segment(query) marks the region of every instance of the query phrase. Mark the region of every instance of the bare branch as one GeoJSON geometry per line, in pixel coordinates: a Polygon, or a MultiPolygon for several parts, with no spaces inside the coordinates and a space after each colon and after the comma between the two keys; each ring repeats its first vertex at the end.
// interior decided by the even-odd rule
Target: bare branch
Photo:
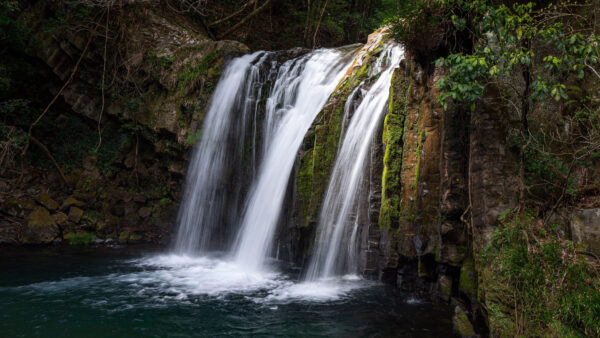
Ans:
{"type": "Polygon", "coordinates": [[[217,36],[217,39],[221,39],[236,30],[242,25],[257,14],[261,12],[262,10],[266,9],[269,4],[272,0],[265,0],[265,2],[259,7],[244,18],[223,33],[222,33],[217,36]]]}

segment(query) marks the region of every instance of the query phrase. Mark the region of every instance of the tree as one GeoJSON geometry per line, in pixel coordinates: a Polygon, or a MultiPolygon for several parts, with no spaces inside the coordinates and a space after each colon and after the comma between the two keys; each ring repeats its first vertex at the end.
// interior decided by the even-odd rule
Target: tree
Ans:
{"type": "Polygon", "coordinates": [[[528,196],[548,201],[544,194],[553,195],[554,205],[550,207],[552,212],[572,185],[572,173],[574,166],[596,158],[600,149],[599,110],[589,103],[598,100],[598,95],[586,81],[592,80],[597,84],[600,77],[596,68],[600,54],[600,38],[596,33],[595,28],[581,12],[597,10],[594,4],[578,4],[563,2],[542,7],[532,3],[493,6],[486,1],[465,2],[450,0],[441,0],[440,4],[446,9],[456,31],[468,31],[477,40],[471,53],[454,53],[438,60],[437,65],[447,66],[448,74],[440,79],[437,85],[441,89],[440,102],[445,105],[448,99],[465,103],[473,103],[481,97],[486,86],[493,83],[502,89],[503,99],[513,108],[512,112],[520,124],[513,141],[520,150],[520,197],[523,202],[528,196]],[[554,100],[552,118],[571,128],[567,133],[550,129],[538,121],[534,129],[530,125],[532,112],[548,108],[547,97],[554,100]],[[536,190],[542,193],[536,197],[536,190]]]}

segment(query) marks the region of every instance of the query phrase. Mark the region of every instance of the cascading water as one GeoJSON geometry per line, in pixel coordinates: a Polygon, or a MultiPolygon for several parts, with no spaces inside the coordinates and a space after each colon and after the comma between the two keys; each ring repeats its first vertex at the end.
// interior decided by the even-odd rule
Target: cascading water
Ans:
{"type": "Polygon", "coordinates": [[[305,135],[316,116],[323,107],[347,69],[347,55],[337,50],[324,50],[315,51],[298,59],[286,61],[280,69],[270,95],[265,119],[264,144],[264,156],[257,179],[250,193],[244,214],[242,225],[235,248],[237,264],[251,271],[259,271],[271,249],[275,228],[277,224],[286,190],[297,152],[305,135]]]}
{"type": "Polygon", "coordinates": [[[241,266],[257,270],[268,253],[296,153],[307,130],[346,70],[345,66],[353,51],[347,48],[338,50],[318,50],[287,61],[280,65],[274,60],[275,53],[258,52],[234,59],[227,67],[220,80],[214,94],[203,127],[203,135],[196,147],[189,167],[185,193],[178,217],[179,227],[174,250],[179,253],[193,254],[207,251],[218,247],[217,243],[224,242],[226,229],[242,226],[232,250],[241,266]],[[239,186],[250,186],[249,197],[243,205],[244,209],[238,208],[237,203],[243,196],[239,186]],[[268,95],[264,95],[264,86],[273,82],[268,95]],[[262,109],[258,103],[267,96],[266,106],[262,109]],[[250,159],[245,159],[247,149],[251,149],[250,159]],[[233,177],[241,178],[242,182],[232,182],[233,177]],[[260,171],[256,171],[257,163],[261,163],[260,171]],[[257,116],[264,109],[264,116],[257,116]],[[259,119],[264,123],[259,128],[259,119]],[[244,219],[240,223],[240,213],[244,219]]]}
{"type": "MultiPolygon", "coordinates": [[[[355,211],[356,201],[364,174],[367,156],[373,136],[381,119],[384,115],[393,73],[403,56],[403,49],[398,44],[388,44],[371,69],[370,75],[381,74],[365,95],[361,103],[353,114],[337,156],[319,218],[316,247],[306,276],[307,280],[326,279],[340,274],[355,273],[358,265],[356,260],[358,224],[352,215],[355,211]]],[[[346,105],[344,109],[350,109],[352,105],[346,105]]]]}
{"type": "Polygon", "coordinates": [[[211,248],[223,237],[222,232],[216,231],[217,227],[225,229],[226,218],[232,216],[226,214],[223,210],[235,210],[239,193],[226,193],[228,181],[225,176],[228,167],[235,167],[236,160],[242,157],[246,139],[246,133],[253,126],[256,116],[250,113],[255,111],[261,95],[262,83],[265,77],[260,75],[261,65],[266,62],[268,54],[264,52],[258,52],[234,59],[225,70],[216,88],[204,123],[202,136],[194,151],[186,180],[186,188],[182,204],[179,211],[178,222],[179,227],[175,245],[176,252],[191,254],[211,248]]]}

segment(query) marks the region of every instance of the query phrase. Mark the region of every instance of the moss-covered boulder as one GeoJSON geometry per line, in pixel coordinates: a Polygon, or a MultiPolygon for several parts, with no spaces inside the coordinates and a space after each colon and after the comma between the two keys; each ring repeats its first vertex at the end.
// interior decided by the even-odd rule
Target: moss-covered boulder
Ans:
{"type": "Polygon", "coordinates": [[[43,207],[36,207],[29,215],[21,237],[20,242],[28,244],[44,244],[52,242],[58,235],[59,231],[54,220],[47,209],[43,207]]]}
{"type": "Polygon", "coordinates": [[[58,209],[59,205],[56,201],[52,199],[48,193],[43,191],[44,192],[40,192],[36,198],[37,202],[49,210],[54,210],[58,209]]]}
{"type": "Polygon", "coordinates": [[[85,202],[81,201],[78,199],[72,196],[70,196],[64,200],[61,206],[62,211],[63,210],[67,210],[70,206],[80,207],[80,208],[85,206],[85,202]]]}
{"type": "Polygon", "coordinates": [[[68,220],[68,216],[64,213],[62,212],[58,212],[52,216],[57,225],[61,226],[65,224],[68,220]]]}
{"type": "Polygon", "coordinates": [[[77,223],[80,221],[84,214],[84,211],[78,207],[72,206],[70,209],[68,217],[69,220],[73,222],[77,223]]]}

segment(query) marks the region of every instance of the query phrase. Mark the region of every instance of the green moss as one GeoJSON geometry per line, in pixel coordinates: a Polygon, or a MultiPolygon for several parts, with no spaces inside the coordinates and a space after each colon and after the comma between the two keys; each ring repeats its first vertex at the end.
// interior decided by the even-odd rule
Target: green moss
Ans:
{"type": "Polygon", "coordinates": [[[195,133],[188,132],[185,143],[187,144],[185,145],[191,146],[193,145],[201,138],[202,134],[202,129],[200,129],[195,132],[195,133]]]}
{"type": "Polygon", "coordinates": [[[476,334],[471,323],[468,317],[464,311],[458,307],[457,307],[455,311],[455,315],[454,319],[455,325],[456,330],[459,335],[464,337],[473,336],[476,334]]]}
{"type": "Polygon", "coordinates": [[[187,84],[190,80],[195,80],[201,77],[215,77],[219,75],[218,65],[215,64],[218,59],[222,57],[224,51],[219,49],[207,54],[196,66],[187,65],[184,71],[179,76],[179,81],[184,83],[183,85],[187,84]]]}
{"type": "Polygon", "coordinates": [[[155,74],[160,74],[164,70],[170,68],[174,62],[174,58],[172,57],[159,56],[156,52],[150,52],[145,55],[144,61],[151,65],[151,67],[155,74]]]}
{"type": "Polygon", "coordinates": [[[93,210],[88,210],[86,211],[85,211],[82,217],[82,221],[86,222],[90,224],[95,224],[97,223],[100,216],[98,212],[93,210]]]}
{"type": "Polygon", "coordinates": [[[128,238],[128,241],[132,242],[136,242],[141,240],[142,238],[142,236],[137,234],[130,234],[128,238]]]}
{"type": "Polygon", "coordinates": [[[118,239],[121,242],[126,242],[129,238],[130,237],[130,233],[128,231],[124,231],[120,233],[118,239]]]}
{"type": "Polygon", "coordinates": [[[411,90],[411,84],[409,80],[401,74],[399,70],[394,73],[390,90],[388,109],[388,113],[385,118],[382,141],[385,146],[385,152],[383,161],[384,167],[382,177],[382,194],[380,212],[378,223],[381,229],[394,229],[398,227],[400,219],[401,201],[401,188],[402,184],[401,180],[403,149],[403,138],[405,127],[405,118],[408,102],[408,96],[411,90]]]}
{"type": "Polygon", "coordinates": [[[162,205],[167,205],[173,203],[173,202],[170,198],[166,197],[159,199],[159,204],[162,205]]]}
{"type": "Polygon", "coordinates": [[[297,185],[298,195],[301,206],[302,216],[305,221],[304,225],[308,224],[312,221],[310,218],[310,203],[313,191],[314,176],[313,167],[314,169],[313,151],[307,151],[300,160],[300,163],[297,181],[297,185]]]}
{"type": "Polygon", "coordinates": [[[75,231],[77,232],[72,232],[66,233],[63,237],[64,239],[68,241],[70,245],[87,245],[91,243],[95,238],[95,234],[85,231],[75,231]]]}

